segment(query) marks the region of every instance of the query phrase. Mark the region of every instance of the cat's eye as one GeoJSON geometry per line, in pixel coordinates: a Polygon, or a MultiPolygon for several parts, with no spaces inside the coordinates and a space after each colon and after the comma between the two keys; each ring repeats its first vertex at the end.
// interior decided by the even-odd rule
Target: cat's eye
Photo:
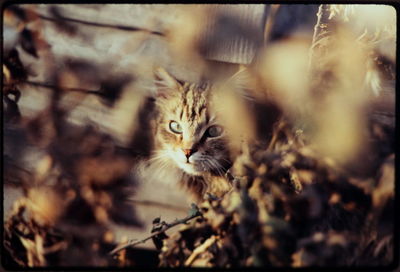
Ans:
{"type": "Polygon", "coordinates": [[[216,137],[221,135],[223,131],[223,128],[222,127],[217,125],[214,125],[208,128],[206,133],[207,137],[216,137]]]}
{"type": "Polygon", "coordinates": [[[171,131],[177,134],[181,134],[182,133],[182,129],[181,125],[177,122],[176,121],[172,121],[169,123],[169,127],[171,131]]]}

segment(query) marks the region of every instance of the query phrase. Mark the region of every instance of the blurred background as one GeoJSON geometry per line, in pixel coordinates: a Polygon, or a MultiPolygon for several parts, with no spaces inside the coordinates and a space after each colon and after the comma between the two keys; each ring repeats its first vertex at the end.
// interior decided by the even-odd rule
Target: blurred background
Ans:
{"type": "MultiPolygon", "coordinates": [[[[253,99],[251,110],[244,108],[243,120],[234,119],[254,142],[268,143],[273,137],[273,125],[283,117],[322,158],[328,158],[357,180],[370,180],[359,186],[380,186],[373,180],[380,176],[382,163],[394,157],[396,50],[396,13],[393,7],[385,5],[248,5],[72,4],[33,4],[13,5],[9,3],[3,7],[3,161],[4,197],[3,216],[7,229],[18,229],[19,235],[8,233],[6,248],[12,248],[7,265],[111,265],[140,265],[138,259],[108,260],[103,255],[117,243],[133,238],[141,239],[149,234],[154,218],[159,217],[168,222],[185,216],[190,205],[185,193],[172,185],[156,179],[148,184],[135,179],[131,172],[138,160],[148,158],[152,148],[148,113],[152,110],[148,99],[154,92],[153,67],[161,66],[181,81],[200,82],[204,80],[224,81],[246,66],[246,77],[238,83],[253,99]],[[44,236],[46,228],[55,227],[71,234],[65,239],[44,236]],[[53,251],[66,250],[63,256],[43,257],[51,245],[53,251]],[[65,249],[79,239],[78,251],[65,249]],[[31,216],[20,217],[24,211],[31,212],[31,216]],[[89,249],[96,253],[83,258],[89,249]],[[84,232],[74,225],[83,226],[88,230],[84,232]],[[19,247],[25,248],[27,253],[20,253],[19,247]]],[[[393,160],[383,189],[379,194],[394,195],[393,160]]],[[[236,116],[237,104],[231,104],[226,116],[236,116]]],[[[146,242],[136,247],[155,250],[153,243],[146,242]]]]}

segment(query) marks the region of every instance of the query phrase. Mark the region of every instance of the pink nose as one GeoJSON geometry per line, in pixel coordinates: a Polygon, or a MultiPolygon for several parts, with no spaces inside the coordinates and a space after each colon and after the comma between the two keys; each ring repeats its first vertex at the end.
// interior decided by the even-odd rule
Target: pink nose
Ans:
{"type": "Polygon", "coordinates": [[[186,157],[189,158],[193,152],[193,150],[191,149],[183,149],[183,151],[186,157]]]}

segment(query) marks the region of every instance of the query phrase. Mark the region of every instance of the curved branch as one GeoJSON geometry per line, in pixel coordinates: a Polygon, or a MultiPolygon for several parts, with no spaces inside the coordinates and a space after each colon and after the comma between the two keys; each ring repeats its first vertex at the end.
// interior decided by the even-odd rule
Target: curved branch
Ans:
{"type": "Polygon", "coordinates": [[[152,238],[161,234],[173,227],[180,224],[185,224],[192,219],[200,216],[202,215],[198,210],[198,212],[191,214],[186,217],[182,219],[178,219],[173,222],[168,224],[168,223],[164,224],[161,230],[153,233],[153,234],[139,241],[129,241],[126,243],[119,246],[118,246],[111,251],[110,250],[109,255],[113,255],[124,249],[128,248],[129,247],[133,247],[137,245],[145,242],[152,238]]]}

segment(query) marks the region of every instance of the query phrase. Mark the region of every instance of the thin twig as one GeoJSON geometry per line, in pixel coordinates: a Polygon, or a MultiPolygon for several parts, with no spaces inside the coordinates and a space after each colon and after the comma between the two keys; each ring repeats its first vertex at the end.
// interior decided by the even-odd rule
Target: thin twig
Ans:
{"type": "Polygon", "coordinates": [[[190,266],[197,257],[211,246],[216,240],[216,235],[215,237],[214,235],[209,238],[201,245],[197,247],[185,262],[184,266],[190,266]]]}
{"type": "MultiPolygon", "coordinates": [[[[98,90],[92,90],[80,88],[74,88],[59,86],[48,84],[49,83],[30,81],[19,81],[18,84],[26,84],[38,87],[46,88],[51,89],[55,89],[55,88],[73,92],[81,92],[89,94],[97,95],[102,96],[103,94],[98,90]]],[[[11,84],[4,84],[4,86],[11,86],[11,84]]]]}
{"type": "Polygon", "coordinates": [[[272,4],[270,7],[270,11],[268,15],[268,17],[265,23],[264,32],[264,47],[268,43],[271,37],[272,28],[275,21],[275,18],[278,10],[280,6],[280,4],[272,4]]]}
{"type": "Polygon", "coordinates": [[[180,224],[185,224],[192,219],[201,216],[201,212],[197,212],[197,213],[189,215],[186,217],[182,219],[178,219],[171,223],[165,223],[160,231],[155,232],[151,235],[141,240],[137,241],[129,241],[126,243],[117,247],[111,251],[110,251],[109,255],[113,255],[120,251],[129,247],[133,247],[137,245],[145,242],[152,238],[161,234],[173,227],[180,224]]]}
{"type": "Polygon", "coordinates": [[[41,14],[37,14],[39,18],[49,21],[53,22],[57,22],[61,20],[63,20],[69,22],[82,24],[97,27],[101,27],[112,28],[124,31],[140,31],[147,32],[151,34],[160,36],[164,36],[164,33],[158,31],[148,30],[148,29],[131,26],[116,25],[112,25],[108,24],[91,22],[78,19],[70,18],[62,16],[58,18],[54,18],[46,16],[41,14]]]}
{"type": "Polygon", "coordinates": [[[317,17],[317,21],[315,26],[314,27],[314,31],[311,45],[309,53],[309,71],[311,68],[313,59],[314,51],[318,41],[320,40],[327,30],[326,28],[326,24],[328,20],[328,16],[327,14],[329,9],[329,5],[323,4],[321,4],[316,15],[317,17]]]}

